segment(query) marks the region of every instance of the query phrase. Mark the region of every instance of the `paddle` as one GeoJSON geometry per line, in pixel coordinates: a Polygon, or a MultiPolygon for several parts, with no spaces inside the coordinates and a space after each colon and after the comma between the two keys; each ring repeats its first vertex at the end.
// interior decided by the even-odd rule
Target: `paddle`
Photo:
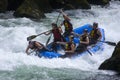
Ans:
{"type": "MultiPolygon", "coordinates": [[[[115,42],[105,41],[101,41],[99,42],[107,43],[107,44],[112,46],[116,46],[116,43],[115,42]]],[[[92,56],[92,53],[87,49],[86,49],[88,53],[92,56]]]]}
{"type": "MultiPolygon", "coordinates": [[[[27,36],[27,41],[29,41],[37,37],[38,36],[39,36],[51,30],[48,30],[48,31],[40,33],[41,34],[36,35],[32,35],[28,37],[27,36]]],[[[57,24],[59,18],[61,13],[60,12],[57,18],[56,23],[57,24]]],[[[50,37],[48,39],[46,44],[48,44],[50,40],[52,35],[50,35],[50,37]]]]}
{"type": "MultiPolygon", "coordinates": [[[[52,34],[52,32],[48,39],[46,43],[46,47],[47,46],[51,38],[52,34]]],[[[57,18],[56,23],[57,24],[58,23],[58,19],[59,19],[61,13],[60,12],[57,18]]]]}
{"type": "Polygon", "coordinates": [[[48,39],[46,43],[46,47],[47,46],[52,36],[52,32],[48,39]]]}
{"type": "Polygon", "coordinates": [[[86,50],[92,57],[92,53],[87,49],[86,50]]]}
{"type": "Polygon", "coordinates": [[[116,43],[115,42],[105,41],[101,41],[99,42],[107,43],[107,44],[112,46],[116,46],[116,43]]]}
{"type": "Polygon", "coordinates": [[[38,36],[43,34],[49,31],[51,30],[49,30],[44,32],[43,32],[37,35],[32,35],[28,37],[27,36],[27,41],[29,41],[37,37],[38,36]]]}

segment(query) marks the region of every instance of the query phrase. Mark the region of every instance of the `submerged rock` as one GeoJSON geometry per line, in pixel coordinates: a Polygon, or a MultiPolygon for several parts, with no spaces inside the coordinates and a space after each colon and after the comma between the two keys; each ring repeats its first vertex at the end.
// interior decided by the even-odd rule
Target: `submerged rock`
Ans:
{"type": "Polygon", "coordinates": [[[102,63],[99,68],[101,70],[112,70],[116,71],[120,73],[120,40],[115,48],[113,53],[111,57],[102,63]]]}

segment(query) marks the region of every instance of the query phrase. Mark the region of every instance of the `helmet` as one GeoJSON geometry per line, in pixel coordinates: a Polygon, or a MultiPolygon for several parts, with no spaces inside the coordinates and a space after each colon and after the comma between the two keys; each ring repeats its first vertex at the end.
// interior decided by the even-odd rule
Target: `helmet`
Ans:
{"type": "Polygon", "coordinates": [[[72,35],[70,35],[69,38],[73,39],[75,37],[72,35]]]}
{"type": "Polygon", "coordinates": [[[84,32],[88,32],[88,29],[84,29],[84,32]]]}
{"type": "Polygon", "coordinates": [[[57,27],[57,24],[53,23],[52,22],[52,26],[57,27]]]}
{"type": "Polygon", "coordinates": [[[94,22],[93,25],[94,26],[98,27],[98,23],[94,22]]]}

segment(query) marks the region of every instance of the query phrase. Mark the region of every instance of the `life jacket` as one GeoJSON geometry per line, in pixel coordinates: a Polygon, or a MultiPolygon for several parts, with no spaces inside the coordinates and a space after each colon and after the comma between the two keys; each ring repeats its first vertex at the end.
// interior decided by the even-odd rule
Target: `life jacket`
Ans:
{"type": "Polygon", "coordinates": [[[57,41],[62,41],[62,36],[58,28],[54,29],[52,31],[54,38],[55,43],[57,41]]]}
{"type": "Polygon", "coordinates": [[[73,27],[71,23],[69,22],[71,21],[65,20],[64,19],[63,23],[65,27],[65,31],[67,32],[71,32],[73,29],[73,27]]]}
{"type": "Polygon", "coordinates": [[[89,36],[83,35],[80,37],[80,41],[86,41],[86,38],[89,36]]]}
{"type": "Polygon", "coordinates": [[[72,44],[73,43],[69,42],[65,45],[65,50],[71,50],[71,46],[72,44]]]}
{"type": "Polygon", "coordinates": [[[71,45],[74,44],[75,46],[75,43],[73,42],[68,42],[65,46],[65,50],[71,50],[71,45]]]}
{"type": "Polygon", "coordinates": [[[90,38],[96,40],[99,38],[99,34],[97,33],[98,29],[92,29],[92,31],[90,33],[90,38]]]}
{"type": "MultiPolygon", "coordinates": [[[[80,41],[86,41],[86,38],[89,36],[87,35],[83,35],[80,37],[80,41]]],[[[88,45],[86,44],[81,43],[82,48],[83,47],[88,45]]]]}

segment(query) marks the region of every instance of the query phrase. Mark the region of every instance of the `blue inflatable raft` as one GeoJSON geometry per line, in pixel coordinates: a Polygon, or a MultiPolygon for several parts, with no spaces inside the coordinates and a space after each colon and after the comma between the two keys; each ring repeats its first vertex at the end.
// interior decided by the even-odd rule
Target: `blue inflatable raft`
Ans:
{"type": "MultiPolygon", "coordinates": [[[[87,49],[88,50],[81,53],[79,55],[76,56],[80,56],[84,54],[95,53],[96,51],[98,51],[98,50],[103,50],[103,43],[105,41],[105,34],[104,34],[104,29],[101,28],[98,29],[101,31],[102,34],[102,37],[100,42],[98,42],[94,46],[89,46],[89,48],[87,49]],[[101,42],[101,41],[103,41],[101,42]]],[[[39,53],[38,56],[40,56],[40,57],[45,57],[45,58],[57,58],[63,55],[55,52],[45,51],[39,53]]],[[[84,29],[88,29],[88,32],[90,32],[92,30],[92,28],[90,24],[86,24],[86,25],[74,29],[74,32],[78,34],[82,34],[83,33],[84,29]]],[[[74,37],[74,43],[76,43],[77,46],[79,43],[80,40],[78,37],[74,37]]],[[[68,40],[68,38],[65,39],[68,40]]]]}

